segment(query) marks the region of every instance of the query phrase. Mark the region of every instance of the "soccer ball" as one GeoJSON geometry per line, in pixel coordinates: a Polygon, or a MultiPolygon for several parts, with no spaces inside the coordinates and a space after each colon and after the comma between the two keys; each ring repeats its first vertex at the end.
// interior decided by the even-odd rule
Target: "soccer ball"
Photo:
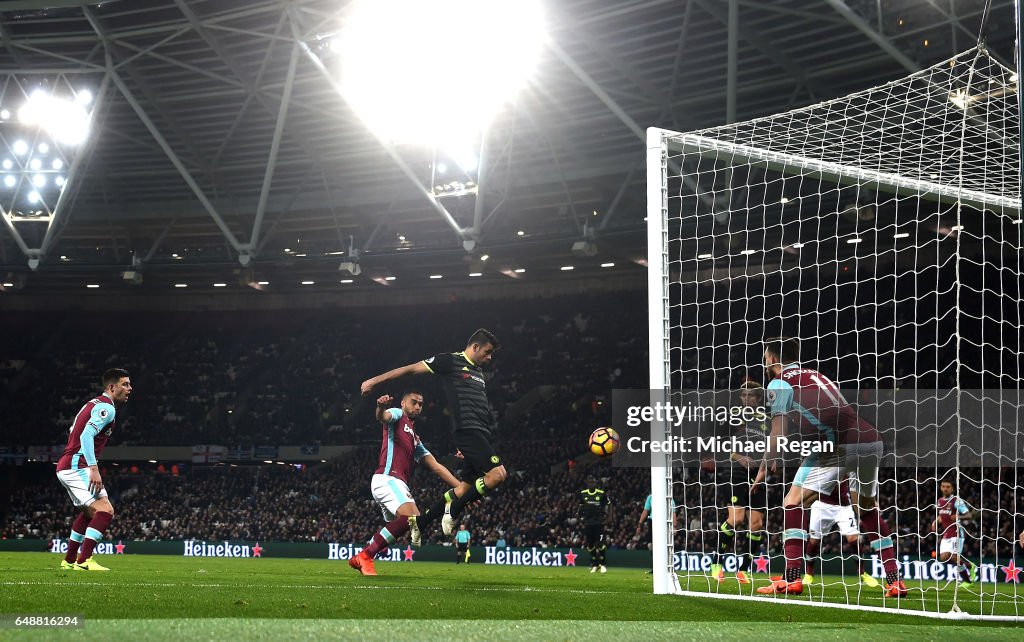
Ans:
{"type": "Polygon", "coordinates": [[[620,439],[618,434],[612,427],[602,427],[593,431],[590,436],[588,442],[590,451],[597,456],[601,457],[613,455],[619,448],[620,439]]]}

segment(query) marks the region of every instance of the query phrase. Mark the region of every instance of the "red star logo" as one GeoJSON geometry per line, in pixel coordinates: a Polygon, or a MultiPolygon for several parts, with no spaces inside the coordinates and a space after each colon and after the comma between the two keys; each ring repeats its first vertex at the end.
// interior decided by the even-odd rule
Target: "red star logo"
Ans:
{"type": "Polygon", "coordinates": [[[575,562],[578,555],[574,553],[571,548],[568,553],[565,554],[565,560],[566,566],[576,566],[575,562]]]}
{"type": "Polygon", "coordinates": [[[125,546],[122,541],[118,540],[120,541],[115,545],[116,554],[123,554],[124,552],[125,546]]]}
{"type": "Polygon", "coordinates": [[[410,547],[412,546],[407,546],[407,548],[403,551],[404,555],[404,561],[414,561],[413,557],[416,551],[410,547]]]}
{"type": "Polygon", "coordinates": [[[253,548],[252,550],[253,554],[253,557],[261,557],[262,552],[264,549],[260,546],[258,542],[257,542],[253,548]]]}
{"type": "Polygon", "coordinates": [[[1001,568],[1005,575],[1005,582],[1009,583],[1011,582],[1016,583],[1020,583],[1020,574],[1023,569],[1020,567],[1016,567],[1015,562],[1011,560],[1010,564],[1001,568]]]}
{"type": "Polygon", "coordinates": [[[769,570],[769,559],[762,554],[753,560],[755,565],[755,571],[759,573],[767,573],[769,570]]]}

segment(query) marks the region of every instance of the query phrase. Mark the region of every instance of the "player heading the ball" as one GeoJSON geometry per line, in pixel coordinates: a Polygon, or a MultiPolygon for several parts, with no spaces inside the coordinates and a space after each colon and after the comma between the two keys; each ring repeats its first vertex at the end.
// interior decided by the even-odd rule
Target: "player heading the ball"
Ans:
{"type": "Polygon", "coordinates": [[[487,396],[483,368],[490,363],[500,346],[498,339],[486,329],[478,329],[470,337],[463,352],[441,353],[427,359],[380,374],[362,382],[361,393],[366,396],[379,384],[408,375],[431,374],[441,377],[451,418],[455,445],[465,458],[462,479],[473,479],[472,483],[464,481],[456,488],[449,490],[423,514],[409,518],[411,539],[417,546],[421,540],[421,530],[440,516],[444,535],[451,536],[454,529],[454,521],[469,504],[478,501],[505,481],[507,472],[490,441],[493,417],[487,396]]]}

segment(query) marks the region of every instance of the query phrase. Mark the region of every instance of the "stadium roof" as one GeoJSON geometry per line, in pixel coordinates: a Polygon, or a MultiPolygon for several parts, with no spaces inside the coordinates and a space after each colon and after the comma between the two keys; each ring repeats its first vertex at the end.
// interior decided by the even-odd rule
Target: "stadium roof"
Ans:
{"type": "MultiPolygon", "coordinates": [[[[428,198],[438,181],[430,152],[406,146],[388,150],[370,134],[315,65],[313,54],[334,70],[330,43],[351,3],[343,0],[141,0],[92,3],[70,0],[11,0],[0,6],[1,108],[12,110],[36,87],[86,89],[94,93],[94,128],[79,161],[67,158],[67,187],[55,214],[21,211],[0,230],[0,272],[8,290],[80,291],[87,282],[131,289],[121,273],[132,269],[144,275],[143,289],[166,288],[184,280],[204,287],[265,279],[300,287],[303,280],[337,283],[343,277],[366,285],[429,286],[433,275],[446,278],[571,278],[598,273],[603,263],[640,272],[644,255],[644,128],[652,125],[683,131],[726,123],[730,103],[736,120],[758,117],[842,95],[906,75],[976,44],[984,1],[754,0],[569,0],[545,3],[550,40],[533,80],[492,127],[479,185],[480,209],[471,195],[428,198]],[[352,247],[361,251],[361,275],[338,274],[352,247]],[[735,54],[734,92],[728,80],[730,43],[735,54]],[[283,103],[287,105],[278,145],[274,139],[283,103]],[[730,29],[730,6],[736,10],[735,29],[730,29]]],[[[990,51],[1012,65],[1013,1],[993,0],[986,31],[990,51]]],[[[429,62],[440,83],[464,83],[457,59],[429,62]]],[[[0,156],[12,156],[17,124],[13,116],[0,123],[0,156]]]]}

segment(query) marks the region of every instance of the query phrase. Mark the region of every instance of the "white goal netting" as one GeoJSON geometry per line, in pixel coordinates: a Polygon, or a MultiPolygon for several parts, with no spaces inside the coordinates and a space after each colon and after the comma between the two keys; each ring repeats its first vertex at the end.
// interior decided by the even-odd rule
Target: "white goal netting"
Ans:
{"type": "MultiPolygon", "coordinates": [[[[756,591],[784,572],[783,499],[798,472],[798,460],[766,474],[763,497],[735,488],[737,461],[715,455],[667,455],[653,467],[655,589],[940,614],[1024,617],[1024,595],[1015,569],[1023,563],[1016,542],[1024,526],[1024,440],[1022,400],[1022,250],[1020,132],[1017,75],[979,48],[897,81],[824,103],[760,119],[689,133],[648,130],[648,191],[652,389],[711,391],[749,391],[764,402],[766,338],[784,336],[799,340],[799,363],[832,379],[861,416],[876,426],[884,444],[878,499],[882,519],[888,524],[906,597],[887,597],[879,544],[833,531],[818,533],[819,545],[803,548],[812,578],[801,594],[761,598],[756,591]],[[935,525],[943,480],[952,482],[955,511],[950,531],[935,525]],[[942,544],[949,533],[959,533],[957,542],[942,544]]],[[[687,437],[667,424],[654,435],[687,437]]]]}

